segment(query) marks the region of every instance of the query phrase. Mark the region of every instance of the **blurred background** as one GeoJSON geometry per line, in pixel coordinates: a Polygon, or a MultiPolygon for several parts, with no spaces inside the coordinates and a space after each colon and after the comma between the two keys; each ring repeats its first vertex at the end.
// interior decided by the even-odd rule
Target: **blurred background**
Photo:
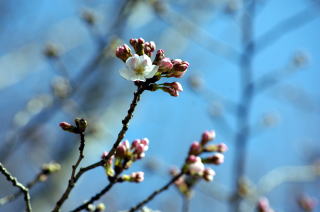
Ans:
{"type": "MultiPolygon", "coordinates": [[[[100,200],[106,205],[106,211],[119,211],[128,209],[143,199],[170,179],[169,169],[182,164],[191,143],[199,139],[203,130],[214,129],[217,135],[216,142],[224,142],[230,147],[225,156],[225,163],[214,168],[217,174],[214,181],[210,183],[202,182],[196,186],[190,204],[190,211],[242,211],[247,212],[254,211],[259,198],[267,196],[274,211],[320,211],[317,206],[312,210],[301,206],[301,198],[320,198],[319,146],[320,100],[319,87],[320,71],[320,27],[320,2],[315,0],[166,0],[82,0],[72,1],[56,0],[0,1],[0,103],[2,124],[0,130],[0,161],[23,183],[29,183],[39,171],[43,163],[54,161],[61,164],[61,170],[51,175],[46,182],[37,184],[31,189],[32,205],[35,212],[50,211],[65,188],[70,175],[71,166],[77,158],[79,137],[60,130],[58,123],[64,121],[73,122],[74,117],[82,117],[88,120],[87,142],[82,167],[99,160],[102,152],[108,150],[115,140],[135,89],[134,84],[123,79],[117,72],[125,65],[113,55],[118,44],[128,43],[129,39],[142,37],[147,41],[154,41],[159,49],[164,49],[169,58],[180,58],[189,62],[190,66],[184,78],[178,79],[185,89],[176,99],[163,92],[144,92],[126,136],[128,140],[147,137],[150,141],[150,147],[144,159],[136,163],[127,173],[140,170],[145,172],[145,181],[139,184],[129,183],[118,184],[100,200]]],[[[98,168],[83,175],[61,211],[68,211],[91,197],[107,184],[107,178],[102,168],[98,168]]],[[[153,209],[168,212],[181,211],[183,202],[179,193],[173,186],[147,205],[153,209]]],[[[24,203],[22,197],[0,207],[0,211],[24,211],[24,203]]],[[[0,180],[0,198],[16,191],[1,175],[0,180]]]]}

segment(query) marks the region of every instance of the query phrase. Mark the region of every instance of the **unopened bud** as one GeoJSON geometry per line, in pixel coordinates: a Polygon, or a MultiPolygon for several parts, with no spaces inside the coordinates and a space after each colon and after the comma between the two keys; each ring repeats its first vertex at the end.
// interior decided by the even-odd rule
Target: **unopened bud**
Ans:
{"type": "Polygon", "coordinates": [[[76,118],[74,121],[77,127],[78,131],[82,133],[83,132],[84,132],[87,126],[87,121],[85,119],[81,118],[76,118]]]}
{"type": "Polygon", "coordinates": [[[203,172],[203,179],[205,179],[207,181],[212,181],[214,177],[216,174],[214,170],[210,168],[206,168],[203,172]]]}
{"type": "Polygon", "coordinates": [[[59,125],[64,131],[66,131],[74,133],[78,133],[77,130],[77,128],[69,123],[67,122],[60,122],[59,125]]]}
{"type": "Polygon", "coordinates": [[[205,131],[202,135],[201,144],[204,145],[208,143],[210,141],[214,139],[215,139],[216,136],[215,131],[211,130],[212,131],[205,131]]]}
{"type": "Polygon", "coordinates": [[[195,141],[195,142],[192,143],[189,150],[189,155],[197,155],[201,153],[202,152],[202,148],[200,144],[200,143],[195,141]]]}
{"type": "Polygon", "coordinates": [[[144,53],[150,57],[151,57],[152,53],[155,51],[156,47],[155,43],[152,41],[148,42],[145,42],[144,47],[144,53]]]}
{"type": "Polygon", "coordinates": [[[124,44],[120,46],[116,49],[116,51],[115,55],[119,58],[124,62],[126,62],[127,59],[132,56],[131,50],[130,47],[125,44],[124,44]]]}
{"type": "Polygon", "coordinates": [[[139,183],[143,181],[144,179],[144,172],[135,172],[130,175],[131,176],[131,180],[129,181],[139,183]]]}
{"type": "Polygon", "coordinates": [[[205,163],[208,163],[218,165],[222,164],[224,161],[224,155],[220,153],[217,153],[215,154],[210,157],[203,159],[204,164],[205,163]]]}
{"type": "Polygon", "coordinates": [[[171,71],[171,70],[173,67],[173,65],[170,58],[164,58],[158,63],[159,67],[159,71],[163,73],[165,73],[171,71]]]}

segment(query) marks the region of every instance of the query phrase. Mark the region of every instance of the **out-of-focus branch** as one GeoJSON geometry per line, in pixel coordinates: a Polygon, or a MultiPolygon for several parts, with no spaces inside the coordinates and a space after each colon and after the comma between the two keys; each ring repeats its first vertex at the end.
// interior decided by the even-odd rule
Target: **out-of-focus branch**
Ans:
{"type": "Polygon", "coordinates": [[[33,211],[32,210],[31,207],[30,198],[29,189],[22,184],[16,179],[18,178],[13,177],[8,170],[4,167],[2,163],[0,161],[0,171],[6,178],[6,179],[12,183],[12,185],[20,189],[20,190],[24,195],[24,199],[26,207],[26,211],[29,212],[33,211]]]}
{"type": "Polygon", "coordinates": [[[271,171],[261,178],[258,183],[256,187],[256,191],[258,196],[264,195],[280,185],[284,183],[293,182],[304,182],[313,181],[320,178],[320,170],[319,165],[310,165],[306,166],[290,166],[277,168],[271,171]]]}
{"type": "Polygon", "coordinates": [[[157,1],[151,2],[155,12],[159,17],[162,20],[166,23],[171,25],[175,30],[188,39],[189,39],[206,49],[215,54],[224,58],[232,63],[237,63],[240,55],[237,51],[230,46],[226,44],[216,40],[210,36],[211,35],[196,24],[189,20],[185,17],[175,12],[163,1],[157,1]]]}
{"type": "Polygon", "coordinates": [[[256,40],[256,52],[261,51],[275,42],[283,36],[288,34],[290,32],[298,29],[314,20],[320,16],[319,10],[315,4],[312,4],[314,5],[308,7],[301,11],[293,15],[278,23],[258,38],[256,40]]]}
{"type": "Polygon", "coordinates": [[[250,134],[249,124],[251,108],[253,97],[254,89],[252,85],[252,62],[254,55],[255,51],[254,32],[254,27],[255,7],[256,1],[246,0],[244,2],[244,9],[243,14],[241,20],[241,32],[242,46],[243,52],[240,61],[241,92],[241,97],[240,104],[238,108],[237,119],[237,127],[238,131],[235,140],[234,155],[235,155],[233,163],[233,173],[234,187],[235,191],[234,193],[235,197],[234,201],[230,200],[230,211],[234,212],[239,210],[239,205],[242,197],[238,194],[239,186],[239,181],[245,173],[245,168],[247,156],[247,148],[249,140],[250,134]]]}
{"type": "MultiPolygon", "coordinates": [[[[29,190],[34,187],[37,183],[46,181],[49,175],[50,175],[55,172],[60,170],[60,165],[56,163],[49,163],[43,165],[41,170],[35,177],[32,181],[26,184],[26,188],[30,189],[29,190]]],[[[6,196],[0,199],[0,205],[3,205],[8,203],[14,200],[18,197],[24,193],[21,191],[19,191],[11,195],[6,196]]]]}
{"type": "Polygon", "coordinates": [[[7,160],[10,155],[20,147],[19,142],[24,142],[28,140],[28,138],[32,137],[43,124],[43,123],[47,122],[53,118],[67,99],[72,97],[79,91],[81,87],[89,78],[89,76],[97,70],[97,68],[106,57],[106,51],[109,50],[112,43],[112,39],[110,38],[113,32],[118,34],[119,28],[124,27],[123,23],[127,18],[130,13],[130,10],[137,1],[128,0],[123,3],[118,15],[114,20],[110,27],[110,32],[106,35],[110,40],[106,39],[104,43],[102,43],[98,46],[95,54],[92,58],[77,75],[73,78],[72,82],[82,82],[74,84],[72,90],[67,98],[63,99],[55,97],[51,106],[45,109],[29,121],[29,124],[21,128],[19,128],[10,136],[3,142],[2,146],[5,146],[5,148],[0,148],[0,160],[3,161],[7,160]],[[23,138],[23,140],[19,140],[19,138],[23,138]]]}

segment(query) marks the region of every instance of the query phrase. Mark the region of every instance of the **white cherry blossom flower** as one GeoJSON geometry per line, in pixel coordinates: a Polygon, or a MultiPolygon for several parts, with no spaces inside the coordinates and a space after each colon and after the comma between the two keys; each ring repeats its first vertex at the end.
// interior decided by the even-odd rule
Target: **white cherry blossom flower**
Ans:
{"type": "Polygon", "coordinates": [[[128,58],[126,61],[126,69],[120,70],[120,75],[124,78],[131,81],[146,81],[146,79],[151,78],[155,75],[158,70],[159,66],[153,65],[151,60],[149,56],[145,55],[140,56],[136,54],[132,55],[134,56],[128,58]]]}

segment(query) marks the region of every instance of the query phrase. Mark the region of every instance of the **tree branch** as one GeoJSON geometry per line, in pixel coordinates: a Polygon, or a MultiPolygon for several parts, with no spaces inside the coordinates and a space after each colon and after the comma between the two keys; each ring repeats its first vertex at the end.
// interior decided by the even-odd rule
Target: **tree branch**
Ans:
{"type": "Polygon", "coordinates": [[[27,212],[31,212],[32,211],[31,206],[30,200],[30,196],[28,188],[27,188],[16,179],[18,178],[13,177],[8,170],[4,167],[2,163],[0,161],[0,171],[6,178],[6,179],[12,183],[12,185],[20,189],[24,194],[24,198],[27,212]]]}
{"type": "Polygon", "coordinates": [[[159,189],[155,191],[151,194],[144,200],[139,203],[135,206],[131,208],[128,212],[132,212],[136,211],[149,202],[153,199],[159,194],[168,189],[171,185],[175,183],[175,181],[179,179],[183,174],[183,172],[181,172],[181,173],[173,177],[169,182],[159,189]]]}
{"type": "Polygon", "coordinates": [[[55,212],[59,211],[59,210],[63,204],[68,198],[69,195],[71,191],[75,185],[76,181],[76,170],[78,167],[81,161],[84,157],[83,150],[84,152],[85,142],[84,134],[82,131],[80,134],[80,138],[79,155],[78,159],[76,162],[72,167],[72,171],[71,176],[68,182],[68,185],[65,191],[60,198],[56,204],[54,209],[52,210],[55,212]]]}

